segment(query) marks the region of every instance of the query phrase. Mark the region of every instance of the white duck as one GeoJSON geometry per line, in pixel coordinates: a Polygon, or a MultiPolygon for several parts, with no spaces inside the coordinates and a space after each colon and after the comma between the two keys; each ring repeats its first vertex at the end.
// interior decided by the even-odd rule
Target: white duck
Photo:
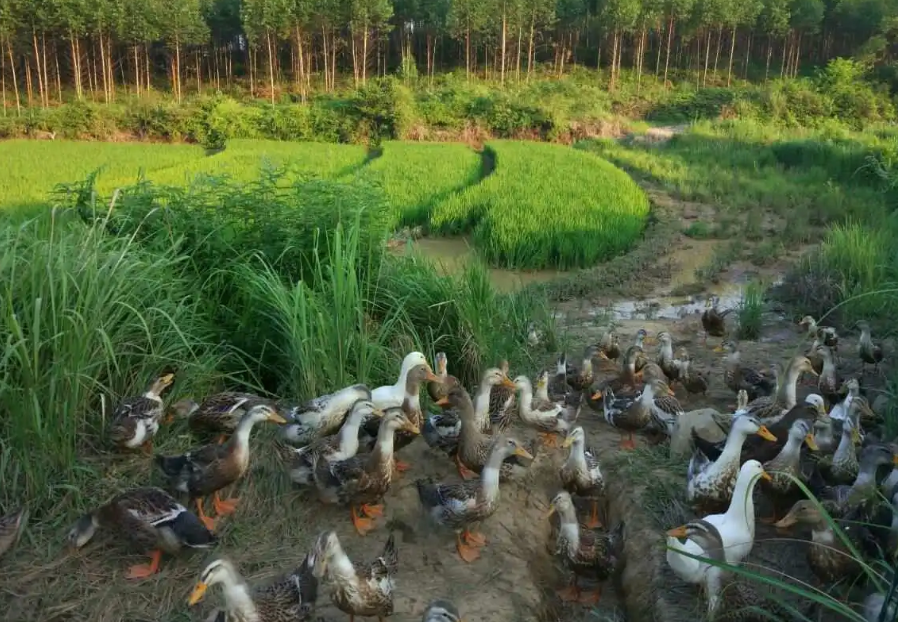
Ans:
{"type": "Polygon", "coordinates": [[[831,418],[842,421],[846,420],[849,414],[852,401],[859,395],[859,383],[857,379],[851,378],[846,383],[848,393],[842,401],[835,404],[829,414],[831,418]]]}
{"type": "MultiPolygon", "coordinates": [[[[433,372],[424,354],[417,352],[411,352],[404,357],[396,384],[378,387],[371,392],[371,400],[377,408],[383,410],[401,407],[406,398],[407,376],[414,367],[421,365],[425,366],[428,373],[426,377],[427,381],[439,382],[440,380],[433,372]]],[[[420,405],[419,396],[408,396],[413,398],[409,405],[414,411],[420,411],[420,405]]]]}
{"type": "MultiPolygon", "coordinates": [[[[760,478],[771,479],[757,460],[748,460],[741,467],[729,507],[725,513],[706,516],[702,519],[713,525],[719,531],[725,553],[725,561],[732,565],[739,564],[750,552],[753,546],[755,531],[755,515],[753,497],[754,488],[760,478]]],[[[703,556],[703,548],[688,538],[684,543],[677,539],[686,536],[686,525],[667,531],[667,562],[675,573],[682,579],[691,583],[704,583],[707,571],[712,566],[680,553],[684,552],[696,556],[703,556]]]]}

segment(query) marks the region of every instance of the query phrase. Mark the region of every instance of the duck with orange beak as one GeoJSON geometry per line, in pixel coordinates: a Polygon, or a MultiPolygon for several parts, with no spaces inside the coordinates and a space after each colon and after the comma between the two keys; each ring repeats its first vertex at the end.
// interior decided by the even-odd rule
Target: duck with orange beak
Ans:
{"type": "Polygon", "coordinates": [[[120,449],[134,450],[142,447],[145,453],[151,454],[153,439],[159,428],[164,412],[162,394],[174,383],[174,374],[167,373],[156,378],[147,390],[141,396],[128,398],[121,401],[113,413],[109,429],[109,439],[120,449]]]}

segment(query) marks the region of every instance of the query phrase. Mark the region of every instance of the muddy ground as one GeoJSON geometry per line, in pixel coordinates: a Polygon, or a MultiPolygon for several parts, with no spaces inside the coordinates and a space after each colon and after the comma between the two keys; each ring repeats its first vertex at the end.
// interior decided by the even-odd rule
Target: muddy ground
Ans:
{"type": "MultiPolygon", "coordinates": [[[[379,529],[362,538],[353,530],[347,508],[324,507],[292,485],[271,446],[272,430],[260,430],[253,436],[253,471],[237,489],[242,501],[237,513],[220,523],[221,542],[215,551],[163,559],[162,572],[147,580],[135,583],[124,578],[127,566],[145,560],[102,540],[73,555],[62,550],[67,525],[33,525],[26,538],[0,562],[0,604],[7,620],[128,622],[204,620],[221,599],[214,589],[203,604],[189,611],[185,601],[202,567],[215,556],[232,558],[250,582],[265,581],[299,563],[312,541],[322,529],[335,528],[352,560],[367,560],[379,555],[390,529],[398,538],[400,565],[393,621],[416,622],[430,599],[447,597],[458,604],[467,622],[495,622],[511,620],[691,620],[703,610],[695,588],[678,581],[664,563],[663,532],[692,516],[677,499],[685,484],[685,463],[668,460],[664,448],[647,449],[643,438],[637,452],[618,452],[619,434],[604,423],[600,414],[584,408],[579,421],[601,458],[611,494],[605,523],[626,520],[626,568],[619,582],[602,586],[602,599],[596,608],[560,604],[553,591],[565,585],[565,577],[549,552],[551,526],[545,515],[548,503],[559,487],[557,472],[565,451],[541,448],[531,474],[523,481],[502,485],[500,508],[481,528],[489,541],[480,560],[467,565],[456,556],[453,533],[433,527],[422,517],[413,480],[421,476],[457,479],[452,463],[419,441],[402,451],[402,458],[414,465],[389,491],[379,529]]],[[[721,242],[703,242],[676,235],[668,253],[641,281],[641,292],[654,294],[643,300],[607,298],[564,302],[557,309],[558,327],[572,357],[613,325],[626,345],[641,327],[653,335],[664,329],[672,334],[675,347],[687,347],[696,367],[712,371],[711,389],[705,397],[677,393],[686,411],[708,406],[727,412],[735,405],[734,395],[723,384],[720,354],[712,352],[719,339],[703,344],[699,315],[707,286],[721,296],[725,305],[738,302],[740,284],[759,276],[773,280],[783,271],[783,264],[763,268],[737,263],[719,275],[716,285],[696,281],[696,270],[721,242]]],[[[807,344],[790,317],[770,304],[759,341],[741,343],[744,364],[764,366],[790,358],[807,344]]],[[[801,534],[785,535],[759,524],[756,546],[748,563],[808,580],[801,534]]],[[[148,459],[136,457],[127,462],[109,460],[107,485],[110,495],[119,479],[160,482],[148,459]]],[[[178,423],[161,438],[160,450],[184,450],[194,442],[178,423]]],[[[845,337],[843,374],[855,373],[854,335],[845,337]]],[[[331,607],[325,590],[319,599],[319,612],[328,620],[346,620],[346,616],[331,607]]],[[[541,354],[548,366],[557,354],[548,351],[541,354]]],[[[878,382],[869,381],[872,402],[878,382]]],[[[683,208],[682,218],[688,221],[692,212],[683,208]]],[[[535,375],[536,369],[510,371],[535,375]]],[[[811,389],[802,386],[800,397],[811,389]]]]}

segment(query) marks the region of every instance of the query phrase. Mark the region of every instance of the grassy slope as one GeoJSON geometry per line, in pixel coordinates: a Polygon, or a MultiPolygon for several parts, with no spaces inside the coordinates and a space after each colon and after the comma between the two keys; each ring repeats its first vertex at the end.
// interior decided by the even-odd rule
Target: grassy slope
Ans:
{"type": "Polygon", "coordinates": [[[1,208],[17,208],[24,207],[43,201],[56,184],[79,181],[96,169],[102,167],[101,179],[135,178],[140,169],[150,173],[171,167],[178,167],[203,158],[203,149],[197,146],[185,145],[98,143],[70,141],[41,142],[30,140],[13,140],[0,142],[0,161],[4,162],[0,175],[0,185],[2,189],[1,208]]]}
{"type": "Polygon", "coordinates": [[[445,232],[464,231],[473,226],[479,251],[494,264],[527,268],[588,266],[612,257],[629,248],[642,231],[649,211],[648,199],[630,177],[609,163],[562,146],[514,141],[494,141],[488,146],[495,153],[496,171],[477,186],[448,200],[436,208],[431,223],[435,229],[445,232]]]}

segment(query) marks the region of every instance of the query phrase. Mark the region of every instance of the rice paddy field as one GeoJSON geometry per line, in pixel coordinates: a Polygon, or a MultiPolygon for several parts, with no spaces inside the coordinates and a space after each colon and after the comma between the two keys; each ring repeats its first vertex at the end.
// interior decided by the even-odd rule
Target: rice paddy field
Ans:
{"type": "Polygon", "coordinates": [[[278,170],[278,183],[289,185],[311,177],[377,186],[383,191],[389,206],[384,215],[388,229],[409,225],[422,225],[438,236],[472,233],[477,254],[494,266],[526,269],[587,267],[625,251],[640,237],[650,210],[646,195],[622,170],[594,155],[564,146],[518,141],[494,141],[479,152],[464,144],[386,142],[370,153],[364,146],[320,143],[296,143],[256,140],[233,140],[222,150],[208,154],[200,147],[180,145],[13,141],[0,144],[0,156],[14,164],[0,172],[0,186],[10,189],[2,197],[4,207],[30,205],[47,197],[56,184],[78,182],[99,168],[96,190],[103,196],[110,196],[115,189],[135,183],[140,176],[156,185],[186,188],[207,177],[225,177],[236,182],[254,182],[269,171],[278,170]]]}

